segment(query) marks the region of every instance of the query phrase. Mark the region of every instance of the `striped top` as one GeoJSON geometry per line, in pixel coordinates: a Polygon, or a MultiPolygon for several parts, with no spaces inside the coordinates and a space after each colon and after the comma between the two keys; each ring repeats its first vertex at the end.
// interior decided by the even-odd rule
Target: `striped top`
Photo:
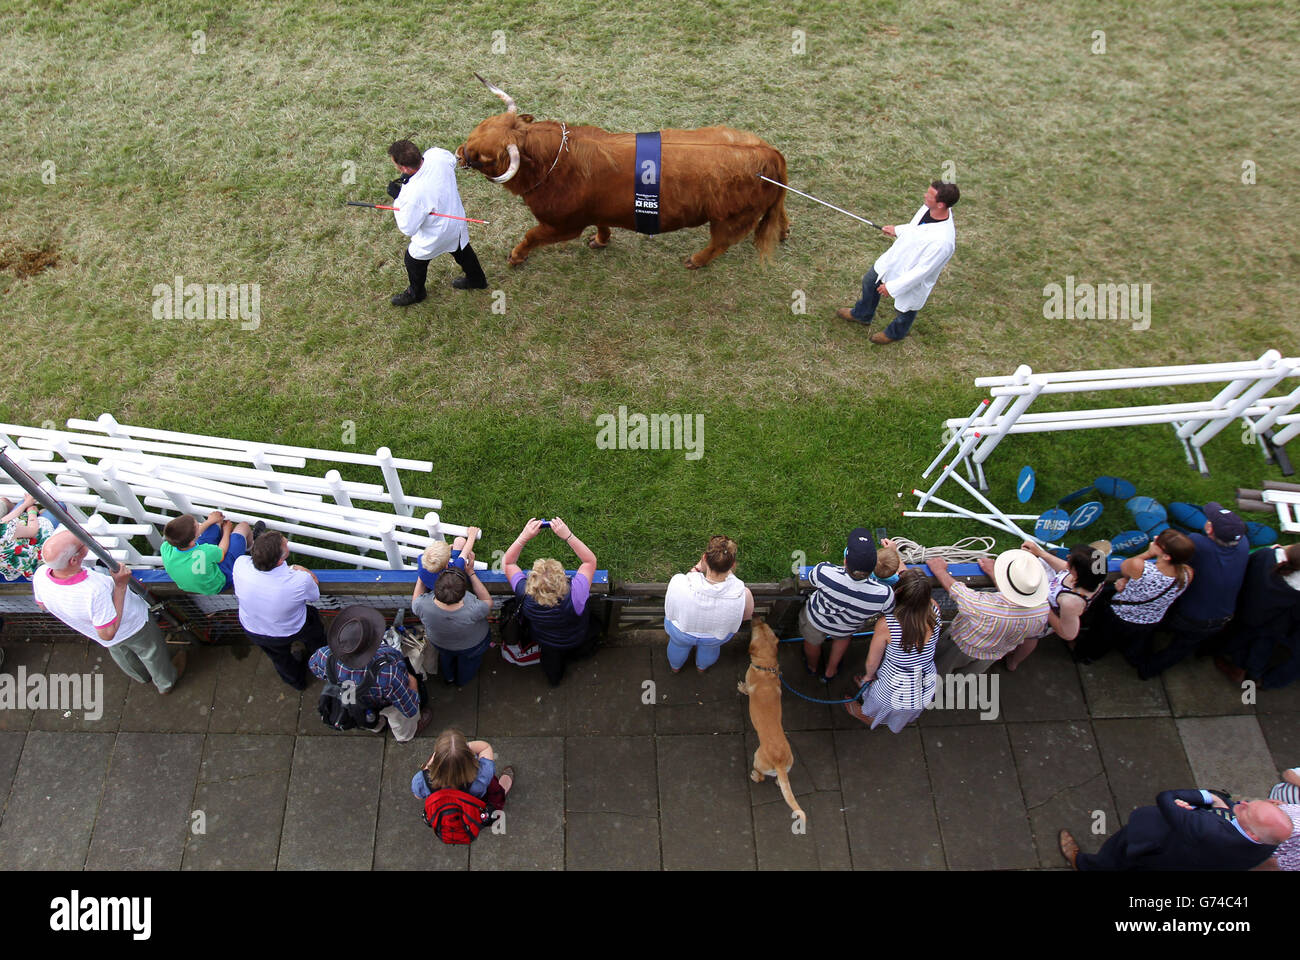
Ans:
{"type": "Polygon", "coordinates": [[[1049,607],[1046,601],[1034,607],[1025,607],[1014,604],[997,591],[976,591],[964,584],[956,581],[948,591],[957,606],[957,613],[952,622],[950,638],[962,653],[977,660],[996,660],[1009,653],[1027,639],[1044,635],[1050,630],[1048,619],[1049,607]]]}
{"type": "Polygon", "coordinates": [[[1283,804],[1280,808],[1291,818],[1293,825],[1292,835],[1276,848],[1274,855],[1281,870],[1288,871],[1300,871],[1300,806],[1292,804],[1283,804]]]}
{"type": "Polygon", "coordinates": [[[1138,579],[1130,579],[1123,590],[1116,594],[1112,601],[1112,610],[1118,618],[1132,624],[1158,624],[1175,599],[1187,588],[1177,586],[1172,578],[1159,571],[1156,559],[1147,559],[1144,564],[1143,573],[1138,579]]]}
{"type": "MultiPolygon", "coordinates": [[[[1300,805],[1300,786],[1285,781],[1275,784],[1269,795],[1269,800],[1280,801],[1285,804],[1300,805]]],[[[1300,772],[1300,768],[1293,768],[1296,772],[1300,772]]]]}
{"type": "Polygon", "coordinates": [[[893,588],[871,578],[855,581],[843,567],[822,561],[809,571],[809,581],[816,589],[809,599],[806,610],[809,623],[816,629],[832,637],[848,636],[860,630],[867,621],[894,608],[893,588]]]}
{"type": "Polygon", "coordinates": [[[921,710],[934,695],[937,680],[934,659],[940,631],[939,611],[936,605],[934,609],[935,621],[934,629],[922,648],[905,653],[902,646],[902,626],[893,614],[886,615],[884,622],[890,631],[890,638],[870,691],[874,700],[895,710],[921,710]]]}

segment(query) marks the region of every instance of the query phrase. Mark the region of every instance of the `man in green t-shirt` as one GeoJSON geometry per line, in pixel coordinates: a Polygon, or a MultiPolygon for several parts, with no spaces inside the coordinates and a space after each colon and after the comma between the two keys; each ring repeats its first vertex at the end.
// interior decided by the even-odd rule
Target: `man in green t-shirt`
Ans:
{"type": "Polygon", "coordinates": [[[178,587],[188,592],[205,595],[218,594],[224,589],[233,587],[232,572],[234,561],[245,553],[251,537],[251,529],[247,523],[236,524],[225,519],[220,511],[213,511],[202,524],[188,514],[170,520],[163,531],[165,540],[160,551],[165,570],[178,587]]]}

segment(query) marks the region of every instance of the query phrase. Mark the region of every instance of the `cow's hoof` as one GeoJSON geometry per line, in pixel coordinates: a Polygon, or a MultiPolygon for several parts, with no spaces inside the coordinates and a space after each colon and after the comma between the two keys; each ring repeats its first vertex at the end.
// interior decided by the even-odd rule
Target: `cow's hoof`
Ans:
{"type": "Polygon", "coordinates": [[[609,244],[608,242],[604,243],[598,242],[597,237],[594,235],[587,240],[587,246],[591,249],[605,249],[609,244]]]}
{"type": "Polygon", "coordinates": [[[684,259],[684,264],[686,268],[694,270],[695,269],[700,269],[699,265],[694,261],[693,257],[688,257],[684,259]]]}
{"type": "Polygon", "coordinates": [[[527,258],[517,258],[511,255],[508,259],[508,263],[510,267],[515,268],[524,264],[527,258]]]}

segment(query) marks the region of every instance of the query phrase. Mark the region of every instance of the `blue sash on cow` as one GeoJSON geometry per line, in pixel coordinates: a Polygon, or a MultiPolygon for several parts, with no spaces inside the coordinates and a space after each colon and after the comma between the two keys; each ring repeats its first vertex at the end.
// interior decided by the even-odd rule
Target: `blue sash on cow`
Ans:
{"type": "Polygon", "coordinates": [[[657,234],[659,230],[659,210],[661,159],[661,140],[659,132],[636,134],[636,154],[634,190],[635,207],[634,212],[636,233],[657,234]]]}

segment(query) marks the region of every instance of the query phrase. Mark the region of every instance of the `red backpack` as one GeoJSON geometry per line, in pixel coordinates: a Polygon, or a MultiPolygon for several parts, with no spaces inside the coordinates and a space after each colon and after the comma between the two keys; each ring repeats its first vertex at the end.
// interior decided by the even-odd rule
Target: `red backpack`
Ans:
{"type": "Polygon", "coordinates": [[[453,788],[445,788],[436,791],[426,798],[423,816],[426,823],[441,841],[448,844],[469,844],[477,837],[484,826],[490,823],[491,817],[488,805],[482,800],[466,792],[453,788]]]}

